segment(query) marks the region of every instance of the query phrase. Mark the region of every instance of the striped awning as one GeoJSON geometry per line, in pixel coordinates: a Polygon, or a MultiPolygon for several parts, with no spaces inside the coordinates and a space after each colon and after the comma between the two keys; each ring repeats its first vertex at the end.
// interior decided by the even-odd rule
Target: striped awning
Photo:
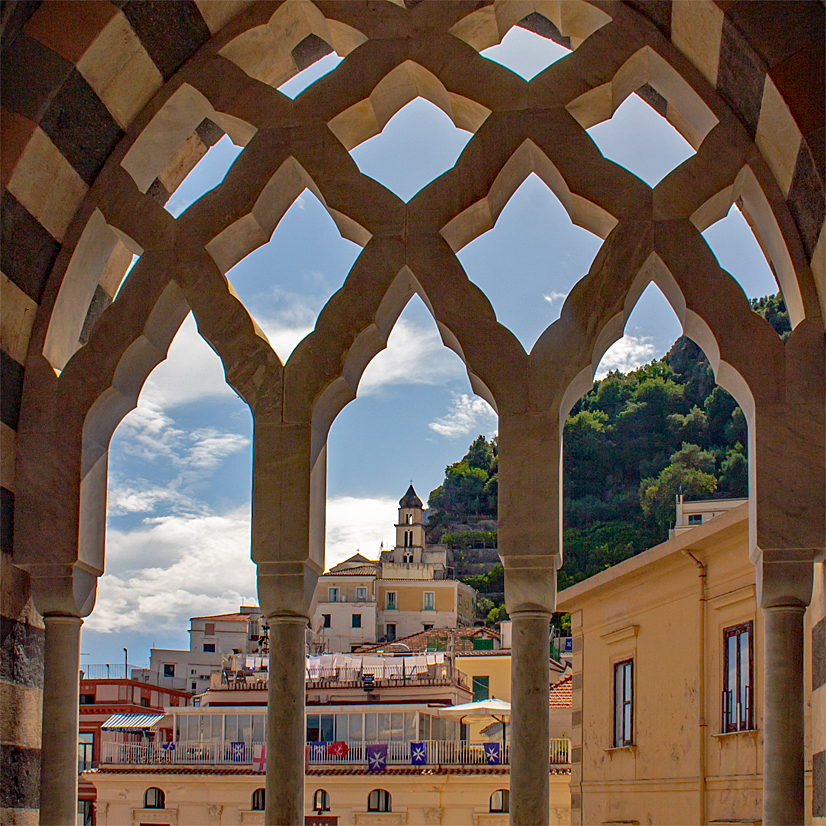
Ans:
{"type": "Polygon", "coordinates": [[[102,730],[119,730],[142,731],[154,729],[159,722],[164,718],[165,714],[113,714],[101,727],[102,730]]]}

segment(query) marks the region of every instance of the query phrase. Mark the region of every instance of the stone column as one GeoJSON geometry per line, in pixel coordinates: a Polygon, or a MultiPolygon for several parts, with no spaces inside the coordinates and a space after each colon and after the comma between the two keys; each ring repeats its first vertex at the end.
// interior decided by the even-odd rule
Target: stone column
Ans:
{"type": "Polygon", "coordinates": [[[560,444],[557,414],[503,413],[500,409],[499,454],[499,549],[505,572],[505,603],[512,620],[511,737],[510,822],[516,826],[541,826],[549,821],[549,721],[549,630],[556,599],[556,569],[560,560],[559,506],[560,502],[560,444]]]}
{"type": "Polygon", "coordinates": [[[78,781],[77,774],[77,754],[79,711],[79,658],[81,618],[74,616],[44,615],[45,631],[44,680],[42,722],[40,822],[43,826],[64,826],[76,822],[78,781]]]}
{"type": "Polygon", "coordinates": [[[758,594],[764,617],[763,734],[763,822],[766,826],[784,826],[804,823],[804,652],[803,621],[806,608],[811,599],[813,580],[813,563],[806,552],[799,550],[763,550],[756,566],[758,594]]]}
{"type": "Polygon", "coordinates": [[[511,769],[510,822],[516,826],[540,826],[548,821],[550,787],[549,778],[549,684],[550,679],[549,654],[551,611],[524,610],[511,613],[512,623],[512,662],[511,699],[512,707],[510,749],[511,769]]]}
{"type": "Polygon", "coordinates": [[[304,821],[304,756],[306,736],[305,717],[305,635],[308,619],[303,616],[272,615],[267,617],[270,644],[267,723],[266,821],[269,826],[293,826],[304,821]]]}
{"type": "Polygon", "coordinates": [[[804,697],[803,674],[803,621],[805,605],[764,607],[764,654],[765,660],[763,738],[763,825],[768,826],[784,826],[804,823],[804,697]]]}

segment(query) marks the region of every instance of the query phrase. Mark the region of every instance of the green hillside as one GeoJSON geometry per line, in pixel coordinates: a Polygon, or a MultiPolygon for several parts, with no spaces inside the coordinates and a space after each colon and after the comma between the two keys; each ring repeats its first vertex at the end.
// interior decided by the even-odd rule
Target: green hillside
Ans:
{"type": "MultiPolygon", "coordinates": [[[[669,525],[674,517],[674,496],[681,490],[687,499],[747,497],[747,429],[743,412],[728,393],[716,385],[706,355],[690,340],[681,336],[663,358],[628,373],[611,372],[574,406],[564,430],[564,567],[559,576],[560,589],[588,577],[666,539],[669,525]]],[[[444,482],[430,494],[429,542],[442,541],[454,548],[494,547],[497,539],[489,521],[496,518],[498,467],[496,438],[490,441],[479,435],[461,460],[446,468],[444,482]]],[[[784,339],[790,331],[788,314],[780,295],[752,300],[753,309],[768,319],[784,339]]],[[[501,590],[499,571],[491,571],[491,592],[501,590]]],[[[485,593],[485,577],[473,577],[472,585],[485,593]]]]}

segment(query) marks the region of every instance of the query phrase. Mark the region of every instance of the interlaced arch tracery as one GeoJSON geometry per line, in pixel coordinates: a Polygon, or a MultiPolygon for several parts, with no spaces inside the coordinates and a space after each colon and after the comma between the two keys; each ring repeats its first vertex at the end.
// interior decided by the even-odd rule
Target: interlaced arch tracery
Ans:
{"type": "MultiPolygon", "coordinates": [[[[92,607],[96,577],[102,574],[108,441],[190,310],[201,334],[221,358],[228,382],[250,407],[255,424],[252,547],[266,612],[300,619],[323,563],[324,448],[330,424],[357,392],[360,377],[415,292],[431,311],[445,343],[464,360],[473,389],[492,404],[500,416],[500,548],[511,584],[507,601],[528,611],[550,611],[560,558],[560,480],[542,469],[560,464],[562,425],[574,401],[589,388],[603,352],[618,339],[637,300],[652,279],[662,289],[688,335],[707,352],[718,382],[737,398],[749,419],[753,560],[781,548],[811,560],[824,551],[824,266],[823,196],[794,199],[798,161],[777,136],[791,132],[779,90],[767,73],[757,116],[732,90],[723,11],[710,1],[650,5],[599,0],[513,0],[404,3],[290,0],[286,2],[159,4],[203,12],[194,49],[167,62],[143,47],[135,52],[158,65],[128,106],[115,106],[113,90],[130,88],[120,66],[84,68],[92,87],[116,113],[122,133],[64,217],[59,250],[42,294],[28,343],[17,439],[14,562],[29,572],[40,612],[81,616],[92,607]],[[492,227],[510,197],[532,171],[550,187],[575,223],[605,239],[588,273],[572,289],[558,318],[527,353],[455,257],[461,248],[492,227]],[[268,241],[289,206],[306,187],[318,197],[343,235],[363,248],[342,286],[321,311],[313,330],[283,364],[225,276],[234,264],[268,241]],[[421,95],[473,135],[455,166],[405,202],[360,172],[348,151],[379,131],[406,104],[421,95]],[[601,154],[584,129],[611,116],[623,99],[648,84],[667,101],[666,116],[697,152],[652,188],[601,154]],[[752,308],[734,279],[721,269],[700,233],[736,200],[742,204],[781,285],[795,329],[784,343],[752,308]],[[528,82],[478,53],[536,13],[545,17],[575,50],[528,82]],[[175,219],[162,206],[205,150],[205,136],[224,133],[243,149],[222,183],[175,219]],[[331,49],[346,59],[292,101],[275,89],[314,57],[331,49]],[[794,498],[799,519],[778,521],[779,502],[794,498]],[[90,310],[97,295],[113,296],[118,298],[95,316],[90,310]],[[130,255],[141,256],[120,287],[130,255]],[[670,7],[667,22],[654,5],[670,7]],[[794,457],[783,459],[777,439],[794,457]]],[[[8,189],[51,227],[56,219],[12,174],[8,189]]],[[[45,122],[17,154],[20,159],[49,139],[45,122]]],[[[267,784],[270,811],[284,803],[267,784]]],[[[30,22],[32,37],[57,37],[30,22]]],[[[799,130],[799,153],[813,154],[799,130]]]]}

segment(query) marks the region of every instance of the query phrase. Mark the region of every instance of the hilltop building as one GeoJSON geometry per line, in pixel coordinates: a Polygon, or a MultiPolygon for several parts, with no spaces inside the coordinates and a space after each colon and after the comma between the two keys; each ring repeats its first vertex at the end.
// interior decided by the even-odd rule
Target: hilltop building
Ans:
{"type": "Polygon", "coordinates": [[[381,552],[379,560],[372,561],[357,553],[324,573],[318,580],[312,624],[312,644],[318,652],[347,652],[430,629],[471,626],[475,619],[476,593],[473,588],[452,578],[453,573],[451,552],[443,546],[430,546],[426,543],[423,505],[411,484],[399,503],[395,547],[381,552]]]}

